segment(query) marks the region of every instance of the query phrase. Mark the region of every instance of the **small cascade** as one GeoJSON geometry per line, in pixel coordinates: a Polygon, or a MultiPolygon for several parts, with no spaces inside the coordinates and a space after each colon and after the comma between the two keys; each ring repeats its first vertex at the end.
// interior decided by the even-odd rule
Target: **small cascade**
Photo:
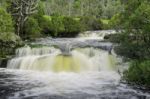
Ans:
{"type": "MultiPolygon", "coordinates": [[[[44,55],[52,53],[56,51],[56,48],[52,47],[45,47],[47,46],[39,47],[31,48],[31,47],[26,45],[25,47],[20,48],[16,50],[16,56],[20,57],[32,55],[44,55]]],[[[58,50],[57,49],[57,51],[58,51],[58,50]]]]}
{"type": "MultiPolygon", "coordinates": [[[[75,58],[79,59],[84,63],[81,65],[86,66],[88,67],[88,69],[96,71],[103,71],[114,70],[115,68],[115,56],[109,54],[109,52],[102,50],[94,48],[90,47],[92,48],[83,48],[85,49],[80,48],[73,50],[72,53],[75,58]]],[[[83,70],[85,70],[84,67],[83,70]]]]}
{"type": "Polygon", "coordinates": [[[21,48],[20,48],[16,50],[16,57],[10,60],[7,65],[7,68],[16,69],[32,70],[38,70],[42,71],[49,70],[50,68],[50,66],[53,62],[53,60],[55,57],[56,56],[62,52],[60,50],[53,47],[44,47],[36,48],[32,48],[28,46],[26,46],[21,48]]]}
{"type": "Polygon", "coordinates": [[[110,70],[113,68],[113,59],[112,55],[108,55],[110,54],[106,51],[90,47],[84,48],[76,48],[68,51],[68,50],[67,46],[62,52],[62,47],[61,49],[57,49],[53,47],[46,47],[32,48],[28,46],[26,46],[16,50],[16,57],[10,60],[7,65],[7,68],[14,69],[31,70],[44,71],[59,72],[63,71],[72,72],[93,71],[110,70]]]}
{"type": "Polygon", "coordinates": [[[103,40],[105,39],[103,38],[107,35],[111,34],[115,34],[117,32],[114,30],[103,30],[99,31],[87,31],[82,33],[78,35],[79,38],[90,39],[103,40]]]}

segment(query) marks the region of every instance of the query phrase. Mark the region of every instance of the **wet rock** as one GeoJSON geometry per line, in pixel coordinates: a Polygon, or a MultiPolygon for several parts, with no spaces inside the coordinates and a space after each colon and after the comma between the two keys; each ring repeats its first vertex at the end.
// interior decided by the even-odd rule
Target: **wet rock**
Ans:
{"type": "Polygon", "coordinates": [[[7,67],[7,63],[9,59],[0,59],[0,68],[6,68],[7,67]]]}

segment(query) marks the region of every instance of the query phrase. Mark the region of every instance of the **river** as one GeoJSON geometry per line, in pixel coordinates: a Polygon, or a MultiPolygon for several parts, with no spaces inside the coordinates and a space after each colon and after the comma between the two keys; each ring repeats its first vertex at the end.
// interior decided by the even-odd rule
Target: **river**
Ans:
{"type": "Polygon", "coordinates": [[[37,40],[33,42],[28,43],[23,47],[17,49],[15,57],[9,60],[7,64],[7,68],[0,68],[0,99],[150,99],[150,93],[140,90],[133,88],[127,84],[121,83],[121,77],[118,71],[118,62],[116,54],[113,51],[113,44],[109,42],[102,42],[104,35],[103,33],[109,33],[113,31],[101,31],[99,32],[94,32],[91,34],[88,32],[79,36],[81,37],[73,38],[55,38],[57,39],[49,38],[42,38],[37,40]]]}

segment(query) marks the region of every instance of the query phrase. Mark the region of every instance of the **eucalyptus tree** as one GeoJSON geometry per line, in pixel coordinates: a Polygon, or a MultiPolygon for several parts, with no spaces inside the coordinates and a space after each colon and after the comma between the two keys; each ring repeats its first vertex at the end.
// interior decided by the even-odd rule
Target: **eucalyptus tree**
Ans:
{"type": "Polygon", "coordinates": [[[102,17],[105,18],[110,18],[116,14],[121,12],[121,10],[122,12],[124,7],[121,1],[123,0],[102,0],[102,9],[103,13],[102,11],[102,17]]]}
{"type": "Polygon", "coordinates": [[[27,20],[29,16],[37,12],[37,9],[39,0],[11,0],[11,5],[10,9],[11,7],[11,12],[13,17],[15,21],[16,34],[19,36],[23,35],[23,29],[24,25],[27,20]]]}
{"type": "Polygon", "coordinates": [[[68,16],[80,16],[91,15],[96,14],[101,7],[100,8],[100,3],[98,2],[102,0],[100,0],[45,0],[45,11],[47,15],[56,14],[58,14],[68,16]]]}
{"type": "Polygon", "coordinates": [[[121,1],[123,0],[44,0],[45,6],[45,11],[47,15],[58,14],[58,15],[71,16],[88,16],[101,17],[103,16],[105,18],[109,18],[111,17],[122,10],[123,6],[122,7],[122,3],[121,1]]]}

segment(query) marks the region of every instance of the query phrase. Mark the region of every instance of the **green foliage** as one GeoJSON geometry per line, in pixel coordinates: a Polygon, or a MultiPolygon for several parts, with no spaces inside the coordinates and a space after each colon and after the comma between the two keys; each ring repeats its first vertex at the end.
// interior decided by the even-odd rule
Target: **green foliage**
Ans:
{"type": "Polygon", "coordinates": [[[41,36],[40,31],[41,30],[39,26],[38,21],[32,17],[30,17],[25,24],[25,25],[24,29],[26,30],[24,30],[27,37],[29,38],[33,38],[40,37],[41,36]]]}
{"type": "Polygon", "coordinates": [[[76,36],[79,32],[81,32],[83,28],[82,24],[78,21],[70,17],[64,17],[63,20],[64,27],[65,29],[63,33],[60,34],[63,35],[65,37],[72,37],[76,36]]]}
{"type": "Polygon", "coordinates": [[[121,23],[120,20],[120,13],[115,14],[110,20],[109,23],[109,27],[111,28],[120,29],[118,28],[122,29],[121,28],[119,24],[121,23]]]}
{"type": "Polygon", "coordinates": [[[89,16],[99,18],[110,18],[117,13],[121,12],[123,10],[123,6],[121,2],[123,0],[41,0],[44,1],[45,5],[44,7],[46,15],[52,15],[56,14],[66,16],[89,16]]]}
{"type": "Polygon", "coordinates": [[[73,37],[79,33],[82,29],[82,27],[79,21],[74,19],[70,17],[53,16],[50,18],[48,18],[48,15],[46,19],[45,17],[45,22],[42,22],[46,24],[42,26],[46,27],[43,29],[46,30],[45,33],[50,35],[54,37],[73,37]],[[46,21],[47,19],[47,23],[46,21]]]}
{"type": "Polygon", "coordinates": [[[81,30],[82,32],[82,27],[83,27],[78,18],[65,17],[61,16],[48,16],[44,15],[44,17],[43,15],[41,19],[40,17],[39,24],[39,25],[42,31],[40,31],[44,34],[49,35],[53,37],[73,37],[77,35],[81,30]]]}
{"type": "Polygon", "coordinates": [[[78,35],[81,31],[93,30],[97,30],[101,29],[102,25],[102,23],[100,19],[98,19],[91,17],[84,17],[80,18],[76,17],[72,17],[56,16],[49,16],[45,15],[37,19],[40,27],[42,31],[41,31],[43,34],[50,35],[53,37],[74,37],[78,35]]]}
{"type": "Polygon", "coordinates": [[[0,33],[5,32],[13,32],[14,31],[12,19],[10,14],[7,13],[5,9],[1,8],[0,9],[0,33]]]}
{"type": "Polygon", "coordinates": [[[121,0],[105,0],[104,5],[102,5],[102,18],[110,19],[115,15],[118,13],[122,12],[123,10],[123,5],[121,4],[121,0]]]}
{"type": "Polygon", "coordinates": [[[94,18],[89,17],[75,18],[70,17],[56,16],[44,16],[42,21],[38,23],[40,24],[40,26],[42,29],[44,34],[48,34],[54,37],[74,37],[78,35],[81,31],[92,30],[97,30],[101,29],[102,25],[101,20],[94,18]]]}
{"type": "Polygon", "coordinates": [[[103,27],[102,26],[101,20],[98,19],[93,17],[81,17],[80,22],[81,20],[81,23],[84,27],[85,30],[99,30],[103,27]]]}
{"type": "Polygon", "coordinates": [[[19,45],[21,44],[21,40],[20,37],[17,36],[14,32],[14,30],[12,18],[10,14],[6,12],[8,11],[5,10],[5,7],[3,8],[0,7],[0,48],[1,46],[0,51],[0,58],[4,58],[8,55],[12,54],[14,52],[14,48],[19,45]]]}
{"type": "Polygon", "coordinates": [[[3,32],[5,33],[0,33],[0,41],[5,42],[12,42],[17,43],[17,41],[20,41],[20,36],[19,38],[16,34],[15,36],[15,33],[11,32],[3,32]]]}
{"type": "Polygon", "coordinates": [[[14,29],[11,15],[7,13],[5,9],[1,8],[0,9],[0,40],[4,42],[8,42],[6,41],[10,42],[9,41],[15,42],[20,38],[17,36],[13,33],[14,31],[14,29]]]}
{"type": "Polygon", "coordinates": [[[148,0],[139,1],[135,0],[129,0],[128,5],[125,11],[121,16],[122,27],[124,28],[124,30],[121,36],[120,35],[121,40],[121,44],[120,48],[121,50],[121,54],[125,55],[130,58],[135,59],[143,60],[146,59],[150,59],[150,32],[149,34],[150,28],[150,5],[149,7],[150,3],[148,0]],[[132,5],[133,1],[135,1],[134,4],[133,3],[132,5]]]}
{"type": "Polygon", "coordinates": [[[102,25],[102,29],[106,30],[110,29],[110,20],[108,19],[101,19],[102,25]]]}
{"type": "Polygon", "coordinates": [[[133,61],[130,65],[130,66],[129,70],[125,71],[124,73],[124,77],[127,81],[138,84],[139,85],[144,85],[150,87],[150,61],[148,60],[146,60],[142,62],[138,61],[133,61]]]}
{"type": "Polygon", "coordinates": [[[51,29],[52,24],[51,19],[52,21],[51,16],[47,16],[45,15],[41,17],[40,18],[38,21],[39,25],[41,29],[41,33],[44,35],[47,34],[45,35],[50,35],[50,34],[52,30],[51,29]]]}
{"type": "Polygon", "coordinates": [[[16,34],[15,36],[15,33],[9,32],[5,32],[5,33],[1,35],[1,32],[0,35],[0,48],[1,46],[0,51],[0,58],[4,58],[8,55],[14,54],[15,50],[16,47],[22,45],[22,43],[20,37],[19,38],[16,34]]]}
{"type": "Polygon", "coordinates": [[[37,11],[38,9],[38,13],[36,13],[40,16],[41,16],[45,14],[44,9],[44,3],[40,1],[39,0],[37,11]]]}
{"type": "Polygon", "coordinates": [[[51,35],[56,37],[57,35],[58,37],[58,34],[63,32],[65,28],[64,27],[63,21],[63,17],[58,17],[60,16],[56,17],[58,16],[54,16],[52,17],[51,26],[51,30],[52,34],[51,35]]]}
{"type": "Polygon", "coordinates": [[[150,1],[148,0],[128,0],[126,3],[125,11],[119,15],[120,19],[120,20],[117,21],[121,27],[119,28],[123,28],[123,30],[119,37],[120,41],[120,45],[118,48],[118,53],[131,59],[137,60],[139,61],[136,61],[132,62],[129,68],[125,73],[125,77],[124,77],[127,81],[132,82],[136,84],[144,85],[149,86],[150,84],[150,44],[150,6],[150,1]]]}

